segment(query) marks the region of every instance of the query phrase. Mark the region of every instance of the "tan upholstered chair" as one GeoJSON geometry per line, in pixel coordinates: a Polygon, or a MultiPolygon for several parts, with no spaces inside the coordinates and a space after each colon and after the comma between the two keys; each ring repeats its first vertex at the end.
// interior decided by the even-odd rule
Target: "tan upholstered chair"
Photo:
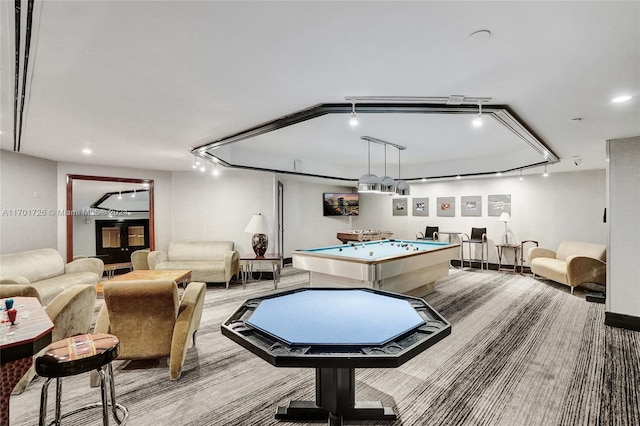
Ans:
{"type": "MultiPolygon", "coordinates": [[[[59,294],[45,307],[45,311],[53,323],[54,327],[52,333],[52,341],[58,341],[79,334],[85,334],[90,332],[93,316],[95,311],[96,297],[96,289],[95,285],[75,285],[65,290],[59,294]]],[[[15,387],[12,393],[17,394],[22,393],[35,375],[35,368],[32,366],[15,387]]],[[[21,295],[28,296],[23,294],[15,294],[12,296],[17,296],[21,295]]]]}
{"type": "MultiPolygon", "coordinates": [[[[108,333],[117,336],[120,341],[120,353],[117,359],[124,360],[157,359],[169,357],[169,376],[172,381],[180,378],[187,351],[195,342],[195,334],[200,325],[207,284],[200,282],[191,282],[186,288],[181,298],[178,300],[178,287],[174,281],[140,281],[107,282],[103,288],[105,303],[99,312],[94,331],[96,333],[108,333]]],[[[99,382],[96,374],[92,374],[91,384],[96,387],[99,382]]]]}
{"type": "Polygon", "coordinates": [[[131,262],[133,270],[149,270],[148,257],[150,250],[148,249],[144,249],[140,250],[137,250],[131,253],[131,262]]]}

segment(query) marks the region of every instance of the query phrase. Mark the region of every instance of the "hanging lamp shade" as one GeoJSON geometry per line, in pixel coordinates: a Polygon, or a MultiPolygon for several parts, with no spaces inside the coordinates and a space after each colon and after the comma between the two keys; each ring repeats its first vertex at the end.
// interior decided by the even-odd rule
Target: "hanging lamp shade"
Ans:
{"type": "Polygon", "coordinates": [[[399,195],[410,195],[410,187],[409,185],[406,181],[402,180],[398,180],[396,184],[396,194],[399,195]]]}
{"type": "Polygon", "coordinates": [[[381,178],[381,192],[384,193],[388,193],[392,195],[396,193],[396,185],[397,185],[396,181],[392,178],[388,176],[385,176],[381,178]]]}
{"type": "Polygon", "coordinates": [[[358,192],[381,192],[381,183],[379,178],[375,174],[368,174],[362,175],[358,182],[358,192]]]}
{"type": "Polygon", "coordinates": [[[410,195],[410,188],[409,184],[405,181],[401,179],[400,153],[401,151],[402,150],[398,149],[398,179],[396,182],[396,186],[395,193],[398,195],[410,195]]]}
{"type": "Polygon", "coordinates": [[[375,174],[371,174],[370,159],[370,140],[368,143],[368,173],[361,176],[358,182],[357,187],[358,192],[381,192],[381,180],[375,174]]]}

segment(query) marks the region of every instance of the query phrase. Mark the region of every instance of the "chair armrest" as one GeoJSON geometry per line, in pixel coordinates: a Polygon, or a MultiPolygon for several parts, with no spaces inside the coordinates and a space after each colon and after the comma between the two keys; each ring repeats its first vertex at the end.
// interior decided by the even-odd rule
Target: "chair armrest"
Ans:
{"type": "Polygon", "coordinates": [[[463,232],[460,236],[460,240],[462,241],[469,240],[470,238],[470,236],[468,234],[464,233],[463,232]]]}
{"type": "Polygon", "coordinates": [[[172,338],[170,361],[170,380],[179,380],[187,351],[194,341],[192,338],[200,325],[206,291],[206,283],[200,282],[190,282],[185,290],[181,298],[172,338]]]}
{"type": "Polygon", "coordinates": [[[424,234],[420,231],[419,230],[416,234],[416,238],[415,236],[416,239],[424,238],[424,234]]]}
{"type": "Polygon", "coordinates": [[[94,333],[110,333],[110,323],[108,311],[106,304],[104,302],[97,316],[96,321],[94,327],[94,333]]]}
{"type": "Polygon", "coordinates": [[[104,271],[104,263],[101,259],[95,258],[80,258],[66,264],[64,270],[65,268],[65,273],[82,272],[92,272],[97,274],[99,280],[102,276],[104,271]]]}
{"type": "Polygon", "coordinates": [[[152,251],[148,254],[147,261],[148,259],[149,269],[151,270],[156,269],[156,266],[160,263],[169,261],[168,260],[168,256],[166,252],[160,251],[152,251]]]}
{"type": "Polygon", "coordinates": [[[542,257],[543,258],[556,258],[556,251],[549,249],[538,247],[531,247],[528,251],[529,262],[536,258],[542,257]]]}
{"type": "Polygon", "coordinates": [[[606,263],[598,259],[577,255],[567,256],[567,277],[569,285],[573,287],[586,283],[591,283],[606,284],[606,263]]]}
{"type": "Polygon", "coordinates": [[[231,276],[239,272],[239,255],[237,251],[229,251],[225,253],[224,264],[225,262],[225,273],[227,276],[231,276]]]}
{"type": "Polygon", "coordinates": [[[32,286],[28,284],[2,284],[0,287],[0,298],[17,297],[17,296],[28,297],[36,297],[40,303],[40,296],[36,289],[32,286]]]}
{"type": "Polygon", "coordinates": [[[51,340],[55,341],[79,334],[85,334],[90,331],[95,305],[96,297],[96,287],[93,285],[75,285],[65,290],[59,294],[46,306],[45,311],[54,324],[54,328],[51,340]]]}
{"type": "Polygon", "coordinates": [[[0,280],[0,284],[14,284],[29,285],[31,284],[29,280],[25,277],[16,275],[16,276],[9,277],[5,277],[1,279],[0,280]]]}

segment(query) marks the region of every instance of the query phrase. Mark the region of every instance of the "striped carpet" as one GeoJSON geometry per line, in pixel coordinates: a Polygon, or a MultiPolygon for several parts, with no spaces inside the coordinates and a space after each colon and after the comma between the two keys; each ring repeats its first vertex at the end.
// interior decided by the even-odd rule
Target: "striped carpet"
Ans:
{"type": "MultiPolygon", "coordinates": [[[[398,421],[347,421],[347,425],[640,425],[640,333],[604,326],[604,305],[586,302],[582,290],[571,296],[567,287],[514,274],[465,270],[457,271],[438,283],[436,291],[424,298],[453,324],[451,335],[397,369],[358,369],[356,397],[361,400],[380,400],[396,409],[398,421]]],[[[189,351],[180,381],[170,382],[166,362],[114,362],[118,398],[130,411],[129,425],[318,425],[324,422],[281,422],[274,419],[275,408],[291,399],[314,400],[314,370],[275,368],[220,334],[220,324],[245,299],[273,292],[272,281],[251,282],[244,291],[238,283],[229,290],[213,286],[208,289],[202,326],[197,338],[197,346],[189,351]]],[[[11,425],[36,425],[42,378],[36,378],[24,393],[11,398],[11,425]]],[[[76,376],[64,380],[63,411],[100,399],[98,389],[88,388],[88,376],[76,376]]],[[[278,289],[289,289],[309,284],[307,274],[287,266],[278,289]]],[[[98,411],[69,418],[63,425],[101,425],[98,411]]]]}

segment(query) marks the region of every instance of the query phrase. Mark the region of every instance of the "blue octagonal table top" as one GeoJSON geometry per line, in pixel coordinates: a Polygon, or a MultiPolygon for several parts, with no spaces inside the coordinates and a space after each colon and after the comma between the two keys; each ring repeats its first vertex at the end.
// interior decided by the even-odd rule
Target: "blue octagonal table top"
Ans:
{"type": "Polygon", "coordinates": [[[425,324],[424,320],[406,300],[358,289],[349,290],[316,289],[307,291],[300,291],[262,300],[246,323],[291,345],[381,345],[415,328],[425,324]]]}

